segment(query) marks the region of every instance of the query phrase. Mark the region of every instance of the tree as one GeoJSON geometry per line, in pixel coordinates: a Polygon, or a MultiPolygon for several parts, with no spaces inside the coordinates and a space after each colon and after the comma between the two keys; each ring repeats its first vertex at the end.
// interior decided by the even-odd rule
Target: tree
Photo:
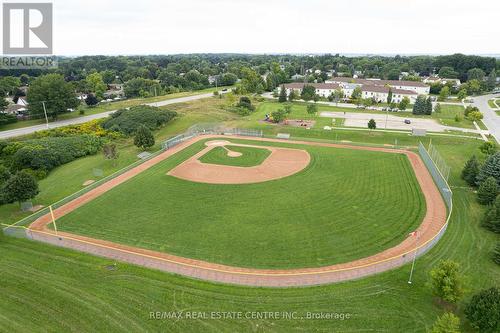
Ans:
{"type": "Polygon", "coordinates": [[[430,97],[429,97],[425,100],[424,109],[424,113],[427,115],[431,115],[433,110],[432,101],[430,97]]]}
{"type": "Polygon", "coordinates": [[[231,73],[226,73],[224,74],[223,74],[220,80],[220,84],[224,86],[229,86],[233,85],[237,82],[238,78],[235,74],[231,73]]]}
{"type": "Polygon", "coordinates": [[[99,102],[97,98],[94,94],[88,94],[85,100],[86,105],[90,107],[92,107],[98,104],[99,102]]]}
{"type": "Polygon", "coordinates": [[[271,113],[273,123],[280,123],[286,119],[287,115],[285,110],[281,109],[278,110],[271,113]]]}
{"type": "Polygon", "coordinates": [[[462,179],[463,179],[471,186],[475,186],[476,184],[476,179],[480,169],[480,165],[475,155],[473,155],[466,163],[462,171],[462,179]]]}
{"type": "Polygon", "coordinates": [[[155,145],[155,141],[154,137],[151,131],[146,126],[142,125],[137,129],[134,139],[134,145],[145,150],[155,145]]]}
{"type": "Polygon", "coordinates": [[[409,98],[405,96],[400,102],[398,106],[398,109],[402,111],[405,111],[406,109],[410,104],[410,100],[409,98]]]}
{"type": "Polygon", "coordinates": [[[493,177],[497,182],[500,186],[500,152],[497,152],[492,155],[491,155],[487,158],[480,171],[477,178],[477,183],[479,184],[489,177],[493,177]]]}
{"type": "Polygon", "coordinates": [[[426,110],[426,97],[423,95],[419,95],[417,98],[415,103],[413,107],[413,112],[411,112],[415,115],[420,115],[425,114],[426,110]]]}
{"type": "Polygon", "coordinates": [[[431,286],[433,294],[438,297],[447,302],[454,303],[458,301],[463,294],[463,278],[460,273],[459,269],[460,267],[458,263],[451,260],[442,260],[437,266],[432,269],[430,273],[431,281],[431,286]]]}
{"type": "Polygon", "coordinates": [[[467,71],[467,79],[468,81],[472,80],[476,80],[481,81],[483,80],[485,76],[485,72],[481,69],[479,68],[473,68],[467,71]]]}
{"type": "Polygon", "coordinates": [[[49,74],[39,77],[33,81],[28,91],[27,98],[29,105],[29,111],[32,116],[43,116],[44,114],[43,101],[45,103],[47,114],[54,119],[57,119],[58,115],[69,111],[67,110],[70,109],[75,108],[80,104],[70,84],[65,81],[62,75],[56,74],[49,74]]]}
{"type": "Polygon", "coordinates": [[[495,200],[494,202],[485,214],[483,218],[482,225],[486,228],[496,233],[500,233],[500,195],[498,195],[495,200]]]}
{"type": "Polygon", "coordinates": [[[317,106],[316,104],[311,103],[307,105],[307,113],[312,116],[314,117],[316,115],[317,111],[318,111],[317,106]]]}
{"type": "Polygon", "coordinates": [[[464,313],[473,326],[478,329],[482,333],[495,333],[500,331],[500,289],[496,287],[492,287],[492,288],[484,290],[473,296],[469,303],[465,306],[464,313]]]}
{"type": "Polygon", "coordinates": [[[108,143],[103,145],[103,154],[105,158],[105,159],[114,161],[113,162],[113,165],[115,165],[116,161],[119,157],[119,152],[118,152],[116,144],[112,143],[108,143]]]}
{"type": "Polygon", "coordinates": [[[444,78],[458,78],[458,74],[454,69],[453,67],[446,66],[442,66],[438,73],[439,77],[444,78]]]}
{"type": "Polygon", "coordinates": [[[450,95],[450,90],[448,86],[444,86],[441,90],[439,94],[438,100],[441,101],[445,101],[450,95]]]}
{"type": "Polygon", "coordinates": [[[487,141],[483,143],[479,148],[482,153],[486,155],[492,155],[497,152],[497,146],[494,142],[488,141],[487,141]]]}
{"type": "Polygon", "coordinates": [[[288,100],[291,102],[297,98],[295,91],[292,88],[288,96],[288,100]]]}
{"type": "Polygon", "coordinates": [[[278,100],[280,103],[283,103],[287,101],[287,92],[284,85],[281,86],[279,97],[278,100]]]}
{"type": "Polygon", "coordinates": [[[474,79],[473,80],[467,81],[468,82],[464,85],[463,85],[466,90],[468,95],[472,95],[480,93],[482,91],[481,82],[481,81],[474,79]]]}
{"type": "Polygon", "coordinates": [[[353,91],[351,95],[351,99],[353,99],[353,100],[361,98],[362,94],[362,91],[360,87],[356,87],[353,91]]]}
{"type": "Polygon", "coordinates": [[[468,114],[467,118],[472,121],[478,121],[482,119],[483,119],[484,115],[480,112],[478,111],[473,111],[468,114]]]}
{"type": "Polygon", "coordinates": [[[492,177],[489,177],[480,184],[477,194],[478,196],[478,201],[480,204],[487,205],[493,203],[493,202],[497,196],[499,191],[499,188],[496,180],[492,177]]]}
{"type": "Polygon", "coordinates": [[[495,69],[492,69],[492,70],[488,76],[487,78],[486,85],[489,91],[494,89],[496,85],[496,81],[497,75],[495,69]]]}
{"type": "Polygon", "coordinates": [[[4,111],[8,106],[9,104],[6,99],[2,96],[1,98],[0,96],[0,112],[4,111]]]}
{"type": "Polygon", "coordinates": [[[9,169],[2,165],[0,165],[0,189],[4,183],[11,177],[11,173],[10,173],[9,169]]]}
{"type": "Polygon", "coordinates": [[[86,78],[85,80],[90,90],[90,91],[94,93],[98,99],[102,99],[104,96],[105,91],[106,93],[107,87],[105,83],[104,83],[102,75],[100,73],[94,72],[96,73],[89,74],[86,78]]]}
{"type": "Polygon", "coordinates": [[[460,101],[465,99],[466,97],[467,99],[467,90],[463,88],[461,89],[460,89],[457,95],[457,99],[460,100],[460,101]]]}
{"type": "Polygon", "coordinates": [[[430,331],[430,333],[460,333],[460,319],[452,313],[445,313],[437,319],[430,331]]]}
{"type": "Polygon", "coordinates": [[[287,115],[289,115],[293,112],[292,111],[293,104],[289,103],[285,103],[284,106],[284,110],[287,115]]]}
{"type": "Polygon", "coordinates": [[[387,98],[387,104],[391,104],[392,103],[393,95],[392,89],[389,89],[388,95],[387,98]]]}
{"type": "Polygon", "coordinates": [[[479,112],[479,109],[476,107],[470,106],[470,105],[466,107],[464,111],[464,116],[466,117],[470,114],[468,113],[475,112],[479,112]]]}
{"type": "Polygon", "coordinates": [[[376,121],[374,119],[370,119],[368,123],[368,127],[371,131],[372,130],[376,129],[377,125],[376,127],[376,121]]]}
{"type": "Polygon", "coordinates": [[[39,192],[38,184],[36,180],[33,176],[28,173],[24,171],[20,171],[13,175],[7,180],[2,187],[1,191],[2,201],[6,203],[23,202],[31,199],[35,197],[39,192]]]}
{"type": "Polygon", "coordinates": [[[305,85],[302,90],[301,94],[301,98],[306,101],[314,100],[314,99],[316,95],[316,90],[314,86],[310,85],[305,85]]]}

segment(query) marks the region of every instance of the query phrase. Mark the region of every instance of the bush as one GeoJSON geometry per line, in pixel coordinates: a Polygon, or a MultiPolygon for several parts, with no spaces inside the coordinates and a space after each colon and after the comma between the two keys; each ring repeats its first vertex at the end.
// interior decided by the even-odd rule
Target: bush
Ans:
{"type": "Polygon", "coordinates": [[[134,145],[140,148],[145,149],[152,147],[155,143],[155,140],[153,135],[149,129],[143,125],[141,125],[137,130],[137,131],[134,138],[134,145]]]}
{"type": "Polygon", "coordinates": [[[17,122],[17,117],[13,115],[10,114],[0,113],[0,127],[4,125],[5,125],[17,122]]]}
{"type": "Polygon", "coordinates": [[[486,180],[489,177],[493,177],[497,182],[500,186],[500,152],[496,152],[488,157],[482,167],[477,177],[477,183],[479,184],[486,180]]]}
{"type": "Polygon", "coordinates": [[[491,231],[498,233],[500,233],[500,195],[498,195],[495,200],[493,204],[485,214],[482,223],[483,226],[491,231]]]}
{"type": "Polygon", "coordinates": [[[460,319],[452,313],[445,313],[437,319],[437,320],[434,324],[430,332],[431,333],[459,333],[460,319]]]}
{"type": "Polygon", "coordinates": [[[471,186],[477,185],[476,184],[476,179],[479,172],[480,166],[478,161],[475,155],[474,155],[467,161],[463,169],[461,174],[462,178],[463,179],[471,186]]]}
{"type": "Polygon", "coordinates": [[[493,142],[489,141],[485,141],[479,148],[482,153],[486,155],[493,155],[497,150],[497,145],[493,142]]]}
{"type": "Polygon", "coordinates": [[[496,264],[500,265],[500,242],[498,242],[493,252],[493,260],[496,264]]]}
{"type": "Polygon", "coordinates": [[[465,308],[464,312],[467,317],[473,326],[483,333],[495,333],[500,331],[500,290],[495,287],[482,291],[478,294],[474,295],[469,303],[465,308]]]}
{"type": "Polygon", "coordinates": [[[439,297],[446,302],[455,303],[460,299],[464,291],[462,277],[459,270],[460,267],[458,263],[450,260],[444,260],[439,263],[437,267],[433,268],[430,273],[431,279],[431,286],[433,294],[439,297]]]}
{"type": "Polygon", "coordinates": [[[493,177],[489,177],[483,182],[481,184],[478,190],[478,201],[480,204],[487,205],[493,203],[493,202],[497,196],[499,191],[497,182],[496,181],[493,177]]]}
{"type": "Polygon", "coordinates": [[[134,135],[138,128],[142,125],[146,126],[150,130],[155,130],[166,124],[174,118],[178,114],[173,111],[163,110],[155,107],[143,105],[132,107],[128,110],[126,109],[118,110],[102,123],[102,128],[109,130],[117,130],[123,134],[129,136],[134,135]]]}
{"type": "Polygon", "coordinates": [[[80,157],[97,153],[101,148],[103,143],[101,139],[95,136],[89,135],[79,135],[81,136],[61,137],[49,137],[38,139],[24,141],[16,143],[15,147],[19,149],[13,153],[9,160],[13,169],[18,170],[28,169],[49,171],[58,166],[72,161],[80,157]]]}
{"type": "Polygon", "coordinates": [[[24,171],[20,171],[13,176],[2,186],[1,191],[1,199],[3,203],[7,203],[22,202],[34,198],[39,192],[38,184],[33,176],[24,171]]]}

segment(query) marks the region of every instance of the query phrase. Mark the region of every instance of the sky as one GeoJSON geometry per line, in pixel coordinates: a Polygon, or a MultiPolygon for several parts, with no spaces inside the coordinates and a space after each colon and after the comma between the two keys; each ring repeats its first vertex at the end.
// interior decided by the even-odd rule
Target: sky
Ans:
{"type": "Polygon", "coordinates": [[[500,0],[301,0],[112,0],[54,0],[54,53],[60,55],[87,55],[207,53],[299,53],[388,54],[449,54],[458,52],[468,54],[500,54],[500,17],[500,0]]]}

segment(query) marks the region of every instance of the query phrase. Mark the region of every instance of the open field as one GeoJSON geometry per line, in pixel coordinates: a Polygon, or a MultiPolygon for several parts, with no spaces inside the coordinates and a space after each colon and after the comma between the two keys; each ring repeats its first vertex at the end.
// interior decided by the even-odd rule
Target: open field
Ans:
{"type": "Polygon", "coordinates": [[[308,169],[295,175],[275,181],[248,185],[217,185],[188,182],[164,175],[172,168],[202,149],[205,139],[179,152],[58,220],[59,230],[206,261],[243,267],[276,268],[319,267],[358,259],[398,244],[422,221],[425,205],[409,163],[404,155],[362,151],[239,140],[234,142],[298,148],[308,150],[312,160],[308,169]],[[301,189],[300,195],[290,196],[297,188],[301,189]],[[132,203],[126,198],[135,198],[132,203]],[[379,207],[375,212],[371,207],[379,207]]]}

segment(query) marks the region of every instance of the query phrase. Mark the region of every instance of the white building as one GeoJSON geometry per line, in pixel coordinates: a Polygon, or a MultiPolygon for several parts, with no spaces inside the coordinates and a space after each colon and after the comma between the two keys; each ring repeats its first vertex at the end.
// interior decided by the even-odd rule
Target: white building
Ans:
{"type": "Polygon", "coordinates": [[[411,103],[415,102],[418,95],[416,92],[408,90],[389,88],[391,87],[372,85],[365,85],[361,86],[362,96],[363,99],[372,99],[378,102],[387,102],[390,90],[392,93],[392,103],[400,103],[404,97],[408,97],[411,103]]]}
{"type": "Polygon", "coordinates": [[[338,83],[336,84],[349,83],[363,85],[363,86],[367,85],[386,86],[395,89],[414,91],[419,95],[428,95],[430,92],[430,86],[422,82],[414,81],[385,80],[373,79],[359,79],[347,77],[334,77],[329,80],[325,81],[325,83],[338,83]]]}
{"type": "MultiPolygon", "coordinates": [[[[315,92],[318,96],[327,98],[329,96],[337,89],[341,88],[339,84],[329,83],[290,83],[282,85],[285,87],[288,96],[292,90],[298,95],[300,95],[305,85],[309,85],[315,87],[315,92]]],[[[281,86],[278,87],[278,92],[281,92],[281,86]]]]}

